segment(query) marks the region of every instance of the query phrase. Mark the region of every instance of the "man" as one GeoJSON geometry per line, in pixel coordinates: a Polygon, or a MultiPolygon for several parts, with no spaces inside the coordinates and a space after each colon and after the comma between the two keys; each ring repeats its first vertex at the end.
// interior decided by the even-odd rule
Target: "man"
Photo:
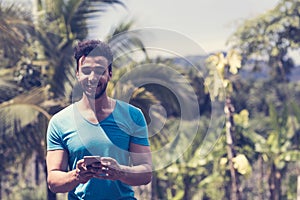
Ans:
{"type": "Polygon", "coordinates": [[[134,199],[134,193],[131,186],[147,184],[151,181],[152,171],[152,165],[150,149],[148,139],[148,134],[145,119],[140,109],[121,101],[113,99],[107,96],[106,87],[112,76],[112,68],[113,56],[108,45],[98,40],[90,40],[81,42],[74,48],[76,61],[77,65],[76,76],[83,92],[82,97],[79,101],[72,104],[53,116],[49,123],[47,134],[47,156],[48,184],[50,189],[54,192],[69,192],[68,197],[70,199],[134,199]],[[84,156],[100,156],[101,158],[89,165],[84,158],[84,156]]]}

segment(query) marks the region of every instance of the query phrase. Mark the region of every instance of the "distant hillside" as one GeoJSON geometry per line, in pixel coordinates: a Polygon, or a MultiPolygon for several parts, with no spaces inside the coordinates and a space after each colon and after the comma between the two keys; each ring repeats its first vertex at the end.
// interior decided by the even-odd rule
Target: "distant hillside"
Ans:
{"type": "MultiPolygon", "coordinates": [[[[249,79],[267,79],[269,76],[270,69],[266,63],[261,61],[252,61],[243,66],[239,73],[242,78],[249,79]]],[[[188,68],[188,67],[192,67],[192,65],[197,65],[197,67],[201,69],[204,65],[205,59],[209,56],[207,55],[196,55],[194,56],[179,57],[171,59],[170,59],[176,66],[180,66],[188,68]]],[[[296,66],[288,77],[291,82],[295,82],[300,81],[300,66],[296,66]]]]}

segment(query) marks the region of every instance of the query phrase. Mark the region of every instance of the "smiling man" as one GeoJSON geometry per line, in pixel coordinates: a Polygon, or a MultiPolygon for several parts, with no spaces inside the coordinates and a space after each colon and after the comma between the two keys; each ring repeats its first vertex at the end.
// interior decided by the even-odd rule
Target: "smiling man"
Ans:
{"type": "Polygon", "coordinates": [[[53,116],[49,123],[47,134],[47,156],[48,184],[50,189],[54,192],[69,192],[68,199],[135,199],[133,190],[131,186],[147,184],[151,181],[152,173],[152,163],[146,122],[141,110],[127,103],[108,97],[106,91],[107,85],[112,76],[112,68],[113,56],[109,46],[101,41],[95,40],[79,42],[74,49],[75,53],[74,55],[77,64],[76,75],[78,81],[83,91],[82,97],[79,101],[72,104],[53,116]],[[85,156],[96,156],[92,162],[87,163],[85,156]]]}

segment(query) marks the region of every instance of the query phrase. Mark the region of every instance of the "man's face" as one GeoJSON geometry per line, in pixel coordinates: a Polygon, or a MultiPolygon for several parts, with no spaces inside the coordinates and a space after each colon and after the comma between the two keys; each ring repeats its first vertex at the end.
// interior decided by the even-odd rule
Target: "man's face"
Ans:
{"type": "Polygon", "coordinates": [[[106,91],[107,84],[111,77],[111,75],[108,71],[108,66],[109,64],[106,58],[102,56],[92,56],[84,57],[84,56],[79,59],[79,68],[76,74],[79,82],[84,92],[88,98],[97,99],[103,95],[106,91]]]}

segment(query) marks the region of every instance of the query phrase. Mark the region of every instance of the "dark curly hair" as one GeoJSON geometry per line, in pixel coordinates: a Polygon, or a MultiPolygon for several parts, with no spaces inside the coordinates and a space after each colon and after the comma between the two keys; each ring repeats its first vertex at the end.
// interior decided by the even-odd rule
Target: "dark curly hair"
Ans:
{"type": "Polygon", "coordinates": [[[112,70],[113,55],[109,46],[105,43],[99,40],[85,40],[87,41],[78,42],[78,45],[74,47],[74,58],[76,59],[77,71],[79,70],[79,59],[83,56],[102,56],[106,58],[109,64],[108,68],[110,73],[112,70]]]}

